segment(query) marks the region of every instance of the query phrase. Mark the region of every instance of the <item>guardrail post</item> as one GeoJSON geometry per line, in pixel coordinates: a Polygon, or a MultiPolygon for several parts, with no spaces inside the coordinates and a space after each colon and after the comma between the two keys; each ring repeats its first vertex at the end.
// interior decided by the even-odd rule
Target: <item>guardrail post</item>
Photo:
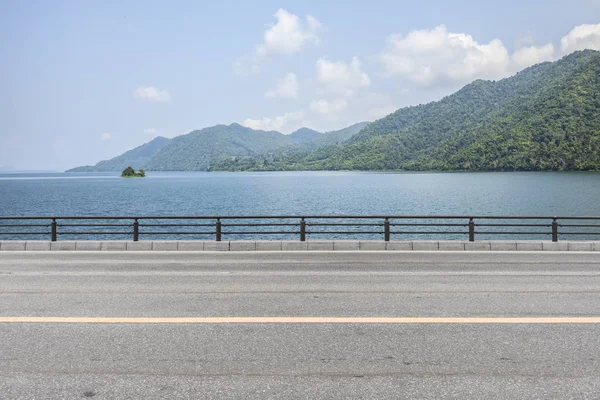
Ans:
{"type": "Polygon", "coordinates": [[[475,232],[475,224],[473,218],[470,218],[469,223],[469,240],[470,242],[474,242],[475,232]]]}
{"type": "Polygon", "coordinates": [[[557,242],[558,240],[558,224],[556,216],[554,219],[553,217],[552,228],[552,240],[553,242],[557,242]]]}
{"type": "Polygon", "coordinates": [[[389,218],[386,217],[385,219],[384,226],[384,240],[387,242],[391,241],[390,240],[390,225],[389,218]]]}
{"type": "Polygon", "coordinates": [[[222,227],[221,220],[219,219],[217,219],[216,226],[216,241],[220,242],[221,241],[222,231],[222,227]]]}
{"type": "Polygon", "coordinates": [[[51,228],[51,241],[56,242],[57,240],[57,223],[56,219],[52,219],[51,228]]]}
{"type": "Polygon", "coordinates": [[[135,220],[134,218],[133,229],[133,241],[137,242],[139,239],[139,223],[137,217],[135,220]]]}
{"type": "Polygon", "coordinates": [[[300,241],[304,242],[305,240],[306,242],[306,226],[305,219],[303,218],[301,218],[300,227],[300,241]]]}

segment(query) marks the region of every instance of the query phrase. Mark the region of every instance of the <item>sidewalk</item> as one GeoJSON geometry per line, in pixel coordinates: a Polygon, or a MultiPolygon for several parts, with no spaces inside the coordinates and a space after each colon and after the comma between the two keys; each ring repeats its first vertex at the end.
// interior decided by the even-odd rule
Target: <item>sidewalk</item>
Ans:
{"type": "Polygon", "coordinates": [[[45,241],[13,241],[0,241],[0,251],[596,251],[600,252],[600,241],[562,241],[558,242],[529,240],[519,241],[414,241],[333,241],[329,240],[297,241],[140,241],[59,241],[55,242],[45,241]]]}

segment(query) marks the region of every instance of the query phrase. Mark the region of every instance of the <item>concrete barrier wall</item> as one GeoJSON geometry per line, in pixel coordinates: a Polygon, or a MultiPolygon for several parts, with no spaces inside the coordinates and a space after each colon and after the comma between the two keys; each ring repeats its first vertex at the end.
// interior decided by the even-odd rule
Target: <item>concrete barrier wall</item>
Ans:
{"type": "Polygon", "coordinates": [[[55,242],[43,241],[12,241],[0,241],[0,251],[596,251],[600,251],[600,241],[562,241],[558,242],[544,241],[449,241],[321,241],[316,240],[303,242],[299,241],[145,241],[59,241],[55,242]]]}

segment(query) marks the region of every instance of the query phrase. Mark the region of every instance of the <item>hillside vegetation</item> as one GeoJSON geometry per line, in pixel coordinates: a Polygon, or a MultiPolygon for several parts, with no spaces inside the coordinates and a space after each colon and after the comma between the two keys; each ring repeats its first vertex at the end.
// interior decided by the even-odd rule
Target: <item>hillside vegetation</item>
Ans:
{"type": "Polygon", "coordinates": [[[121,172],[121,177],[126,178],[131,178],[140,177],[142,178],[146,176],[145,171],[141,169],[137,172],[130,166],[129,166],[121,172]]]}
{"type": "Polygon", "coordinates": [[[145,165],[145,169],[159,171],[196,171],[209,169],[212,162],[225,155],[232,155],[247,156],[292,144],[294,143],[290,138],[276,131],[255,131],[237,124],[219,125],[192,132],[172,139],[171,143],[159,152],[145,165]]]}
{"type": "Polygon", "coordinates": [[[345,142],[321,147],[311,151],[287,153],[275,153],[239,160],[223,160],[212,169],[229,170],[456,170],[475,171],[498,170],[600,170],[600,52],[587,50],[574,53],[558,61],[543,63],[526,69],[511,77],[498,81],[475,81],[457,92],[439,101],[413,107],[402,108],[384,118],[369,124],[345,142]]]}
{"type": "Polygon", "coordinates": [[[274,131],[253,130],[235,123],[230,125],[219,125],[191,132],[171,139],[157,138],[150,142],[138,147],[110,160],[102,161],[94,166],[77,167],[68,172],[115,171],[120,171],[127,166],[156,171],[203,171],[210,170],[212,165],[222,160],[234,161],[273,153],[280,154],[287,154],[297,152],[304,152],[334,143],[341,143],[349,138],[367,124],[366,121],[338,131],[322,133],[306,128],[301,128],[291,134],[287,135],[274,131]]]}

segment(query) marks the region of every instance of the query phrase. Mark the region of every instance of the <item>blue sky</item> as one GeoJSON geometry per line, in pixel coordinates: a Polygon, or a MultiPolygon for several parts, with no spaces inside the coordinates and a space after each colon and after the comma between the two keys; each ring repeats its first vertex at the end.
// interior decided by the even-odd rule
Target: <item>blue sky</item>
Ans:
{"type": "Polygon", "coordinates": [[[237,122],[256,129],[276,129],[288,134],[302,125],[322,131],[342,128],[355,122],[379,118],[399,107],[437,100],[477,78],[500,79],[537,62],[553,60],[580,48],[600,49],[600,0],[483,2],[479,1],[273,1],[236,2],[170,1],[31,1],[5,0],[0,3],[0,164],[19,168],[60,170],[109,158],[160,135],[170,137],[215,124],[237,122]]]}

